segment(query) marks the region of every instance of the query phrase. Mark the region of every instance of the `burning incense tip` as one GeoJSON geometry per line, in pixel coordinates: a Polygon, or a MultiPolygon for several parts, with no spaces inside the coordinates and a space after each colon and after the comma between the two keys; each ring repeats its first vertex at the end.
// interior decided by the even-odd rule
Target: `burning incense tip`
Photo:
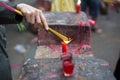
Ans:
{"type": "Polygon", "coordinates": [[[69,40],[64,40],[65,43],[68,44],[73,40],[70,38],[67,39],[69,40]]]}

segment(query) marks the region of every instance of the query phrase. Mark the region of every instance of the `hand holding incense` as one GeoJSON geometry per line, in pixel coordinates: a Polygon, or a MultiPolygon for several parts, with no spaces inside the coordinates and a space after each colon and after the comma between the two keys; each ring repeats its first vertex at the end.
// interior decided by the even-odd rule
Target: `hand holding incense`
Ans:
{"type": "MultiPolygon", "coordinates": [[[[42,26],[43,27],[44,26],[49,31],[51,32],[62,40],[67,43],[67,44],[73,40],[71,38],[69,38],[61,34],[53,29],[47,26],[47,24],[45,19],[42,13],[40,17],[41,17],[41,21],[42,23],[40,23],[40,26],[42,26]]],[[[0,5],[16,13],[20,14],[20,15],[24,16],[22,12],[2,2],[0,2],[0,5]]],[[[30,8],[37,9],[33,7],[25,4],[20,4],[24,6],[25,6],[30,8]]],[[[28,17],[34,17],[34,18],[31,19],[33,24],[35,20],[34,20],[35,16],[34,15],[32,15],[28,17]]],[[[18,7],[18,9],[21,9],[19,6],[19,5],[17,6],[18,7]]],[[[37,22],[39,22],[40,20],[39,19],[37,19],[37,22]]],[[[27,19],[28,20],[28,23],[30,19],[29,18],[27,19]]],[[[27,15],[27,14],[26,15],[27,15]]],[[[36,16],[37,17],[37,16],[36,16]]]]}

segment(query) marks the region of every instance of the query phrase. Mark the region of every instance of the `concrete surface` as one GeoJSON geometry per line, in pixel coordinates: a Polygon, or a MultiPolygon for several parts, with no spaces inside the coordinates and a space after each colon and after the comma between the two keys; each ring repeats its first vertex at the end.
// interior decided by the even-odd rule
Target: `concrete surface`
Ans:
{"type": "MultiPolygon", "coordinates": [[[[119,14],[115,13],[117,12],[111,11],[110,10],[109,15],[105,16],[101,16],[100,14],[98,21],[98,24],[101,29],[103,29],[103,33],[101,34],[92,33],[91,39],[92,37],[92,44],[91,42],[92,48],[94,53],[97,58],[103,59],[109,62],[110,64],[110,69],[113,73],[115,68],[115,67],[117,59],[118,59],[120,52],[120,23],[119,18],[120,20],[120,12],[119,14]]],[[[17,25],[7,25],[6,28],[7,43],[7,49],[10,60],[12,67],[12,72],[14,80],[18,80],[17,79],[19,75],[21,70],[21,66],[25,59],[26,55],[30,52],[31,52],[35,53],[33,52],[35,51],[30,48],[34,46],[33,45],[29,43],[31,39],[35,37],[37,35],[34,35],[31,33],[27,31],[19,32],[16,26],[17,25]],[[26,53],[20,53],[13,48],[17,45],[20,44],[26,47],[27,47],[29,52],[26,53]]]]}
{"type": "Polygon", "coordinates": [[[103,33],[99,35],[95,34],[92,34],[92,44],[91,44],[93,48],[93,51],[96,57],[103,59],[104,59],[109,62],[111,67],[109,68],[113,71],[114,71],[115,65],[117,60],[120,55],[120,45],[119,47],[120,43],[120,22],[119,20],[120,16],[120,12],[119,14],[115,13],[117,12],[109,11],[109,15],[107,16],[99,16],[98,23],[99,27],[103,30],[103,33]]]}

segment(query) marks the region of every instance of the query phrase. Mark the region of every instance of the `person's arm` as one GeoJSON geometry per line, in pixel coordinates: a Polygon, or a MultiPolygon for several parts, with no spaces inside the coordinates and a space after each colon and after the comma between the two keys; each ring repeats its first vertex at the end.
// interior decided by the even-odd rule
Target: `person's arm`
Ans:
{"type": "MultiPolygon", "coordinates": [[[[1,6],[0,7],[0,24],[13,24],[21,22],[23,18],[24,17],[20,15],[5,8],[1,6]]],[[[8,2],[10,3],[5,3],[7,4],[15,8],[16,8],[16,7],[18,3],[16,2],[8,2]]]]}

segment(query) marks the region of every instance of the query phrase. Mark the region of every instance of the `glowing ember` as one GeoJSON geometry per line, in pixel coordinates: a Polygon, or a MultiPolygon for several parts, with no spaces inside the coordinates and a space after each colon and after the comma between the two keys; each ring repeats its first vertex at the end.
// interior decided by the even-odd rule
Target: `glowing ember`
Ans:
{"type": "Polygon", "coordinates": [[[63,41],[67,44],[71,42],[72,41],[63,41]]]}
{"type": "Polygon", "coordinates": [[[68,44],[73,40],[71,38],[67,38],[69,39],[67,40],[62,41],[65,42],[67,44],[68,44]]]}

